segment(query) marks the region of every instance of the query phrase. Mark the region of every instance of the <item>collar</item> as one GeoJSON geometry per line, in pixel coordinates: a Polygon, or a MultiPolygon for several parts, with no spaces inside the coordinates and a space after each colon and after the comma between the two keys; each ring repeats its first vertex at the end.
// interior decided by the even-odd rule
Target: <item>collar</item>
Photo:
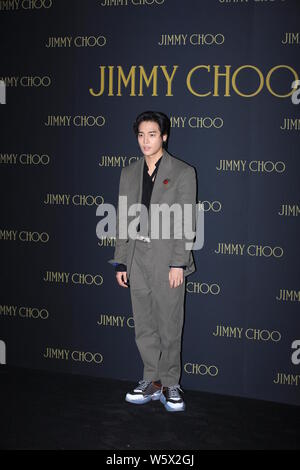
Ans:
{"type": "Polygon", "coordinates": [[[156,163],[155,166],[156,167],[158,168],[163,156],[162,154],[161,156],[156,163]]]}
{"type": "MultiPolygon", "coordinates": [[[[156,171],[156,168],[157,170],[161,162],[163,155],[161,155],[161,156],[157,161],[155,165],[155,167],[153,171],[156,171]]],[[[143,159],[145,160],[144,169],[146,171],[148,171],[148,166],[145,158],[143,159]]]]}

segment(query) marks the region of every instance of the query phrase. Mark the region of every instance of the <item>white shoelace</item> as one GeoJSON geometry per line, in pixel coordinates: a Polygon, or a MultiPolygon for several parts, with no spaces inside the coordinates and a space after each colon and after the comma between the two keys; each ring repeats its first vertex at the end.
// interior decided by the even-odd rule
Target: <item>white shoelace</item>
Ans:
{"type": "Polygon", "coordinates": [[[182,393],[184,393],[180,386],[179,385],[175,385],[173,386],[167,388],[169,388],[169,392],[170,398],[181,398],[178,392],[179,389],[182,393]]]}
{"type": "Polygon", "coordinates": [[[141,390],[145,390],[147,387],[151,382],[151,381],[144,380],[140,380],[139,383],[140,387],[141,385],[141,390]]]}

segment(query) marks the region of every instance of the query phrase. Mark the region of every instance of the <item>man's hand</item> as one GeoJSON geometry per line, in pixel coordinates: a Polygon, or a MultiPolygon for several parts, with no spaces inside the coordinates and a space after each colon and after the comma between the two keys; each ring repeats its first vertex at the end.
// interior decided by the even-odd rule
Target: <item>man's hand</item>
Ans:
{"type": "Polygon", "coordinates": [[[119,285],[123,287],[128,288],[128,285],[126,284],[127,280],[127,272],[125,271],[117,271],[116,274],[116,278],[119,285]]]}
{"type": "Polygon", "coordinates": [[[183,283],[183,276],[184,278],[183,272],[183,268],[181,268],[171,267],[169,273],[169,280],[170,286],[171,288],[176,287],[177,287],[183,283]]]}

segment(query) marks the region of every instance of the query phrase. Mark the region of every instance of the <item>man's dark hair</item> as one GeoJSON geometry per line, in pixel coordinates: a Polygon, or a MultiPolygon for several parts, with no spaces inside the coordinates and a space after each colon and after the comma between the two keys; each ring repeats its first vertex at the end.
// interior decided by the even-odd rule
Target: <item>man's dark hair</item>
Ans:
{"type": "Polygon", "coordinates": [[[136,136],[138,135],[139,126],[141,122],[146,121],[153,121],[157,123],[159,127],[162,136],[163,135],[167,135],[168,137],[166,141],[167,142],[163,142],[163,147],[167,147],[168,140],[170,133],[170,120],[167,115],[161,112],[151,111],[145,111],[138,115],[133,125],[133,129],[136,136]]]}

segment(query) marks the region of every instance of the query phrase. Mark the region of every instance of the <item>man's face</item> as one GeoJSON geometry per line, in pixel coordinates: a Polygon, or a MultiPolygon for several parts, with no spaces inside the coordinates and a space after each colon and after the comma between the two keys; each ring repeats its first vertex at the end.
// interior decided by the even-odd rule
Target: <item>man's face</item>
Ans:
{"type": "Polygon", "coordinates": [[[144,156],[151,157],[160,157],[162,153],[162,148],[163,142],[167,140],[167,135],[161,136],[161,134],[159,126],[156,122],[152,121],[143,121],[139,126],[138,138],[138,142],[141,150],[144,156]]]}

